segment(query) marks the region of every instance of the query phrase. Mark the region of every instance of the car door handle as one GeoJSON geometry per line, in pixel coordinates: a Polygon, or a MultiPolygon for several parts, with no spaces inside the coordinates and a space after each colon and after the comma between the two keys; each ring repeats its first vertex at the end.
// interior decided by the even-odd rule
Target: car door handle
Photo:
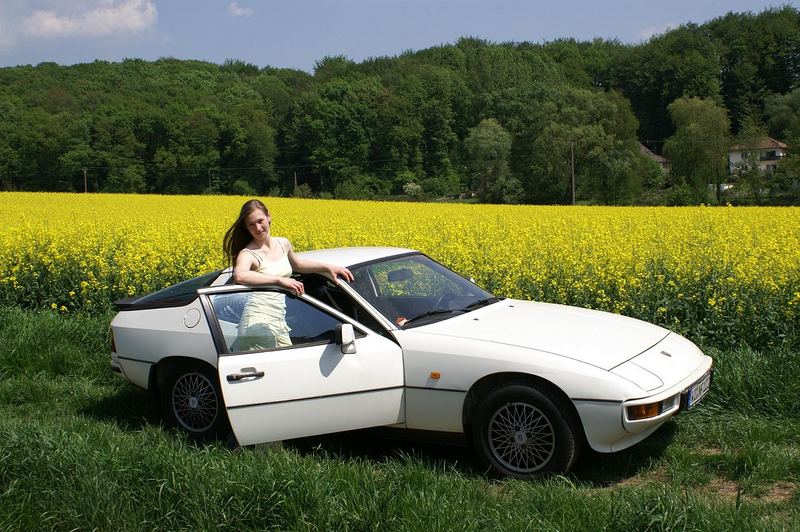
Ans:
{"type": "Polygon", "coordinates": [[[228,382],[233,382],[240,381],[246,379],[252,378],[256,379],[264,376],[264,371],[259,371],[255,372],[251,372],[230,374],[226,377],[228,382]]]}

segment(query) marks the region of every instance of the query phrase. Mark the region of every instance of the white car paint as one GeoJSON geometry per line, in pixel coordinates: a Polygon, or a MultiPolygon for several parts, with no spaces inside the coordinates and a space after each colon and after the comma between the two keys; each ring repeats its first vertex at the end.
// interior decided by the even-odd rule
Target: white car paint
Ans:
{"type": "MultiPolygon", "coordinates": [[[[117,350],[112,356],[112,366],[121,369],[123,377],[147,389],[150,369],[166,357],[182,357],[200,360],[217,370],[231,426],[242,445],[380,425],[453,433],[463,432],[467,396],[480,380],[498,374],[529,376],[547,381],[567,397],[576,410],[590,447],[601,452],[616,452],[644,439],[679,410],[680,394],[710,370],[712,362],[692,342],[656,325],[613,314],[567,306],[507,299],[476,310],[405,330],[384,317],[343,281],[340,287],[383,324],[390,339],[364,328],[340,312],[305,295],[304,299],[367,334],[355,339],[356,353],[343,354],[335,343],[244,354],[217,353],[208,319],[195,320],[197,310],[207,316],[209,305],[203,306],[205,294],[252,289],[226,285],[231,275],[225,270],[187,306],[123,311],[111,323],[117,350]],[[625,406],[669,400],[675,397],[675,403],[654,419],[628,421],[625,406]],[[263,376],[228,382],[228,375],[263,371],[263,376]]],[[[317,250],[301,256],[347,267],[415,252],[409,249],[373,247],[317,250]]]]}
{"type": "Polygon", "coordinates": [[[394,424],[404,422],[403,397],[402,351],[395,343],[376,334],[369,334],[356,340],[356,353],[344,354],[338,344],[315,345],[264,352],[257,352],[220,357],[219,368],[220,383],[231,424],[240,444],[250,444],[374,426],[394,424]],[[229,375],[263,372],[263,376],[229,382],[229,375]],[[324,419],[324,423],[312,423],[309,419],[324,419]]]}
{"type": "Polygon", "coordinates": [[[196,300],[185,306],[139,310],[134,312],[119,312],[111,323],[116,347],[113,359],[119,366],[124,376],[135,385],[147,390],[150,368],[167,357],[186,357],[201,360],[216,367],[218,356],[200,300],[196,300]],[[193,317],[197,313],[203,318],[195,321],[193,317]],[[194,323],[191,327],[186,325],[194,323]]]}
{"type": "Polygon", "coordinates": [[[575,360],[608,370],[640,354],[666,337],[670,332],[655,325],[631,318],[604,312],[568,306],[509,299],[478,310],[419,328],[428,334],[437,334],[480,341],[491,342],[498,345],[523,347],[575,360]]]}

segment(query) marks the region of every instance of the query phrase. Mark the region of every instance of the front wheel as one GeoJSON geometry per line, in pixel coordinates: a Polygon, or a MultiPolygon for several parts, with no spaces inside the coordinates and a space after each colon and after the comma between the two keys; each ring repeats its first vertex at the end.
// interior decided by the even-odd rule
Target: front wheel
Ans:
{"type": "Polygon", "coordinates": [[[216,375],[201,365],[180,365],[169,368],[161,392],[162,408],[166,424],[184,431],[194,440],[205,441],[222,436],[226,433],[228,426],[227,418],[216,375]]]}
{"type": "Polygon", "coordinates": [[[528,479],[554,473],[563,473],[569,470],[578,456],[581,432],[578,424],[564,400],[528,384],[512,383],[495,388],[478,404],[472,426],[472,437],[475,448],[484,464],[496,475],[528,479]]]}

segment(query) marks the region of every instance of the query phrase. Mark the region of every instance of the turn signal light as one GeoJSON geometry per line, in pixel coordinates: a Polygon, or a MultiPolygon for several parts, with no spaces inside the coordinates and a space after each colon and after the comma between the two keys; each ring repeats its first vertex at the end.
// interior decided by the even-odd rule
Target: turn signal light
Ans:
{"type": "Polygon", "coordinates": [[[440,379],[441,375],[439,371],[432,371],[430,374],[430,378],[434,380],[436,380],[440,379]]]}
{"type": "Polygon", "coordinates": [[[662,402],[657,402],[655,403],[631,406],[627,406],[627,411],[629,420],[637,420],[650,418],[658,416],[662,411],[662,402]]]}

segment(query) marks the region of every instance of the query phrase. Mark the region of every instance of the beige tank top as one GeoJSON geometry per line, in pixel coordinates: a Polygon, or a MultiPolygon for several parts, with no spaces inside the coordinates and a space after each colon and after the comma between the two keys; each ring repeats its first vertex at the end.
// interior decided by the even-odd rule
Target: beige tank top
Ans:
{"type": "MultiPolygon", "coordinates": [[[[271,291],[253,293],[244,306],[240,321],[240,330],[255,324],[269,324],[276,334],[285,333],[289,331],[285,321],[285,295],[279,292],[271,291]]],[[[284,254],[278,260],[268,261],[254,251],[246,248],[242,251],[249,252],[258,262],[257,272],[280,277],[291,277],[292,269],[288,259],[288,254],[280,239],[277,240],[284,254]]]]}

